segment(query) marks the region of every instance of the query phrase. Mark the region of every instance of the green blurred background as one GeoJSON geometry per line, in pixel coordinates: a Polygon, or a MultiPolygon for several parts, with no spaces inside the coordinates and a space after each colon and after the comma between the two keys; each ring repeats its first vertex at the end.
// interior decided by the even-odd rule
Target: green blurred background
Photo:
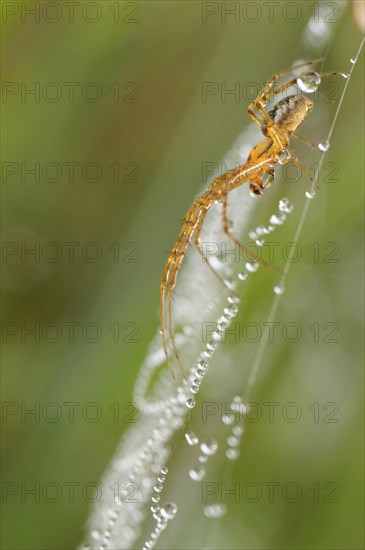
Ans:
{"type": "MultiPolygon", "coordinates": [[[[167,254],[179,230],[179,221],[202,186],[202,161],[219,162],[248,121],[245,111],[248,99],[221,101],[219,94],[202,103],[202,82],[263,83],[274,71],[290,67],[294,59],[317,52],[302,45],[302,33],[314,8],[311,2],[296,2],[302,13],[295,23],[282,15],[287,2],[280,2],[272,22],[264,2],[257,21],[221,21],[221,3],[210,3],[218,13],[202,20],[203,3],[196,1],[104,2],[75,2],[73,18],[66,3],[59,2],[60,11],[47,2],[2,2],[3,134],[3,258],[2,464],[3,492],[2,549],[73,549],[79,542],[91,507],[81,488],[99,480],[124,430],[128,428],[125,416],[140,364],[158,327],[159,282],[167,254]],[[23,172],[39,162],[40,178],[23,172]],[[37,4],[40,11],[39,21],[25,12],[37,4]],[[50,483],[62,488],[60,499],[50,485],[46,496],[41,492],[50,483]],[[68,485],[75,482],[75,499],[69,499],[68,485]],[[25,247],[35,247],[36,255],[21,255],[25,247]],[[40,498],[25,492],[38,486],[40,498]],[[69,178],[69,163],[74,163],[75,178],[69,178]],[[39,331],[39,337],[25,332],[32,327],[39,331]],[[72,420],[68,403],[76,403],[72,420]],[[121,412],[119,422],[115,417],[116,402],[121,412]],[[74,100],[69,99],[68,90],[74,85],[74,100]],[[37,96],[24,93],[35,86],[37,96]],[[26,414],[25,408],[38,410],[35,415],[26,414]],[[70,260],[71,245],[76,253],[70,260]]],[[[310,421],[294,434],[287,423],[276,430],[264,422],[248,433],[249,448],[234,466],[235,479],[277,479],[296,480],[304,485],[334,481],[340,488],[338,504],[315,504],[308,498],[294,506],[287,503],[235,507],[214,542],[215,547],[249,547],[240,534],[240,523],[244,514],[246,527],[260,532],[266,548],[362,548],[362,358],[363,174],[363,53],[349,86],[326,160],[337,164],[336,181],[323,185],[311,208],[302,239],[307,263],[292,267],[289,289],[280,306],[280,319],[310,323],[335,321],[340,328],[340,343],[330,348],[324,344],[311,347],[309,337],[294,349],[280,342],[275,353],[276,368],[267,369],[254,398],[261,401],[338,402],[340,423],[317,426],[310,421]],[[338,244],[338,264],[314,263],[310,247],[315,241],[338,244]],[[301,385],[315,387],[310,400],[301,385]]],[[[347,70],[361,38],[348,6],[334,38],[326,64],[327,70],[347,70]]],[[[197,513],[177,541],[167,543],[172,548],[200,548],[204,528],[197,513]]],[[[266,193],[262,224],[283,194],[302,202],[303,186],[286,183],[287,188],[266,193]]],[[[246,311],[255,311],[256,298],[264,288],[256,287],[246,299],[246,311]]],[[[292,239],[298,216],[280,234],[285,241],[292,239]]],[[[309,137],[317,142],[327,134],[328,120],[309,137]]]]}

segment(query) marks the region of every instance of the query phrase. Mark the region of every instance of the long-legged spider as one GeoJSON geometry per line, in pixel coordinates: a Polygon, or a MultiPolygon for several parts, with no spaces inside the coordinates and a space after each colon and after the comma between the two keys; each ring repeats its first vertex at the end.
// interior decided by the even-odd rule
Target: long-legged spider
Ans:
{"type": "MultiPolygon", "coordinates": [[[[160,287],[160,322],[163,347],[169,369],[174,377],[167,348],[165,324],[166,320],[166,293],[167,295],[167,326],[172,351],[181,371],[185,375],[175,342],[172,324],[172,297],[178,274],[188,246],[194,235],[194,245],[215,276],[228,288],[227,284],[211,265],[201,247],[200,234],[209,208],[217,201],[222,202],[222,225],[225,235],[251,258],[244,244],[240,242],[231,234],[227,217],[227,196],[230,191],[242,185],[245,181],[249,181],[249,189],[252,196],[259,196],[272,184],[275,165],[293,161],[307,178],[313,182],[313,179],[303,167],[293,153],[288,150],[289,138],[294,137],[312,147],[316,146],[294,132],[305,119],[313,105],[313,101],[302,95],[291,95],[281,100],[268,111],[264,109],[269,100],[297,83],[303,92],[311,93],[317,89],[323,76],[341,75],[346,78],[346,74],[335,72],[320,73],[306,72],[275,89],[273,85],[280,77],[318,61],[303,63],[285,71],[275,73],[262,89],[257,97],[248,107],[248,114],[260,127],[265,138],[252,149],[245,163],[214,179],[201,196],[195,201],[187,212],[179,235],[166,263],[160,287]]],[[[253,258],[269,267],[264,261],[253,258]]]]}

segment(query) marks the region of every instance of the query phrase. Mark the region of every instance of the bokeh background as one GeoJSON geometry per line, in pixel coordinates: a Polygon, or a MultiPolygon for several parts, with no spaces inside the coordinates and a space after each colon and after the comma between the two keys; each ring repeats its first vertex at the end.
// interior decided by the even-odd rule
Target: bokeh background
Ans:
{"type": "MultiPolygon", "coordinates": [[[[203,21],[204,3],[196,1],[80,2],[2,2],[3,136],[3,256],[2,467],[3,489],[2,549],[11,550],[70,549],[79,544],[91,506],[85,487],[99,480],[127,424],[126,415],[140,364],[158,327],[159,282],[166,259],[187,208],[202,186],[202,161],[218,162],[249,120],[245,112],[252,88],[247,83],[263,83],[274,71],[289,67],[295,59],[316,55],[316,46],[304,46],[303,31],[317,3],[297,1],[299,17],[287,10],[287,2],[279,2],[272,18],[264,2],[257,20],[253,11],[221,21],[222,3],[209,2],[212,13],[203,21]],[[222,100],[219,93],[202,102],[203,82],[227,83],[227,89],[239,81],[242,98],[222,100]]],[[[338,503],[313,502],[310,490],[296,505],[285,502],[234,505],[209,544],[215,548],[244,548],[255,543],[243,539],[242,524],[260,536],[260,548],[362,548],[363,459],[362,406],[363,154],[363,53],[349,85],[326,159],[329,182],[323,182],[309,213],[302,242],[306,260],[290,270],[290,286],[280,309],[279,320],[294,320],[305,326],[335,322],[339,328],[339,343],[313,343],[310,330],[296,347],[278,341],[274,364],[267,368],[254,397],[259,401],[300,402],[305,409],[318,401],[322,416],[324,403],[336,402],[338,423],[314,423],[312,414],[295,427],[262,422],[249,432],[246,452],[234,465],[233,479],[296,481],[304,487],[332,482],[339,486],[338,503]],[[325,263],[325,243],[335,243],[337,263],[325,263]],[[319,242],[319,261],[314,264],[312,244],[319,242]]],[[[339,24],[339,11],[327,12],[337,30],[325,65],[328,70],[347,70],[362,38],[349,4],[339,24]]],[[[165,543],[167,548],[201,548],[208,528],[192,505],[193,514],[176,539],[165,543]]],[[[286,181],[285,195],[302,205],[304,187],[286,181]]],[[[274,188],[265,197],[263,223],[283,192],[274,188]]],[[[258,281],[246,299],[246,310],[254,313],[257,299],[265,290],[258,281]]],[[[317,142],[327,134],[331,119],[319,118],[321,122],[309,138],[317,142]]],[[[336,81],[333,99],[326,107],[332,116],[344,82],[336,81]]],[[[297,217],[281,233],[283,241],[291,240],[297,217]]],[[[247,2],[239,2],[240,10],[247,9],[247,2]]]]}

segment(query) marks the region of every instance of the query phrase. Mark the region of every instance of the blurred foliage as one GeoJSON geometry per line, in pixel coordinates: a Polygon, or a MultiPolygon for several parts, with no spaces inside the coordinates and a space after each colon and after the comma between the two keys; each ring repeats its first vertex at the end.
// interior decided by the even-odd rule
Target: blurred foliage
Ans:
{"type": "MultiPolygon", "coordinates": [[[[258,21],[222,22],[218,14],[202,21],[202,3],[177,1],[96,2],[102,17],[93,23],[94,11],[80,11],[88,2],[75,2],[75,19],[70,23],[66,3],[60,2],[60,20],[52,23],[52,7],[38,22],[20,12],[38,3],[3,2],[2,80],[20,87],[3,98],[3,160],[17,172],[3,180],[3,242],[41,247],[39,260],[16,251],[3,258],[3,320],[10,331],[3,349],[2,382],[5,411],[14,413],[3,417],[3,482],[14,484],[18,492],[3,504],[2,547],[7,550],[70,549],[78,544],[91,506],[81,491],[89,483],[98,481],[128,423],[115,421],[114,403],[129,404],[139,365],[158,326],[159,283],[164,263],[186,210],[202,186],[202,161],[218,162],[249,119],[245,114],[248,98],[237,103],[231,95],[224,103],[218,95],[202,102],[202,82],[263,83],[274,71],[289,67],[295,58],[305,55],[298,45],[311,11],[309,2],[298,1],[302,15],[293,23],[283,16],[282,1],[272,22],[264,5],[258,21]],[[62,168],[58,182],[52,167],[38,182],[31,174],[22,177],[22,166],[31,167],[38,161],[41,168],[51,162],[62,168]],[[51,482],[63,489],[59,500],[51,488],[46,496],[21,495],[38,483],[42,491],[51,482]],[[21,93],[22,86],[40,86],[40,101],[21,93]],[[101,177],[95,182],[92,166],[83,177],[82,166],[93,161],[101,168],[101,177]],[[92,94],[96,88],[86,83],[96,83],[103,95],[95,102],[85,100],[81,92],[92,94]],[[40,417],[20,415],[20,410],[39,406],[40,417]],[[96,323],[102,332],[97,342],[91,342],[95,333],[87,323],[96,323]],[[127,342],[131,327],[138,326],[137,343],[127,342]],[[89,403],[98,403],[102,418],[90,422],[95,410],[89,403]],[[39,323],[40,341],[25,330],[39,323]],[[76,162],[74,182],[68,176],[67,162],[76,162]],[[68,100],[69,82],[75,82],[75,101],[68,100]],[[96,262],[91,261],[96,248],[86,243],[96,243],[102,255],[96,262]],[[75,481],[75,498],[70,502],[67,485],[75,481]],[[69,402],[76,403],[74,421],[69,420],[69,402]],[[120,175],[116,183],[111,165],[120,164],[120,175]],[[58,101],[48,100],[56,89],[62,90],[58,101]],[[75,261],[69,259],[70,244],[75,242],[75,261]],[[76,323],[74,339],[69,336],[69,323],[76,323]],[[49,323],[57,324],[45,334],[41,330],[49,323]],[[115,323],[119,323],[119,342],[115,342],[115,323]],[[62,331],[58,341],[51,343],[58,328],[62,331]],[[57,248],[61,256],[49,261],[57,248]],[[119,6],[119,23],[114,19],[119,6]]],[[[265,380],[258,386],[256,400],[303,402],[301,383],[320,387],[318,402],[337,401],[340,406],[340,423],[327,425],[335,434],[329,445],[315,426],[294,432],[287,427],[276,433],[270,425],[259,424],[248,433],[245,455],[235,464],[235,479],[271,479],[297,480],[309,486],[315,480],[336,482],[341,489],[338,504],[254,505],[233,506],[225,521],[227,547],[245,547],[238,528],[243,515],[246,527],[261,532],[267,548],[362,548],[362,494],[361,347],[362,329],[361,292],[363,249],[363,55],[354,72],[326,159],[338,165],[337,183],[323,184],[310,210],[302,240],[308,264],[293,266],[288,291],[281,304],[280,319],[293,319],[298,312],[303,323],[335,321],[340,327],[340,351],[322,343],[314,348],[308,340],[294,349],[287,346],[271,352],[276,356],[275,368],[265,369],[265,380]],[[336,264],[313,264],[313,254],[308,248],[314,241],[338,243],[340,261],[336,264]]],[[[361,37],[347,8],[327,58],[327,70],[347,70],[361,37]]],[[[286,183],[286,191],[274,189],[263,200],[263,223],[282,194],[302,200],[304,186],[286,183]]],[[[174,547],[204,545],[199,516],[193,514],[184,537],[174,547]]],[[[247,300],[245,312],[254,310],[258,286],[247,300]]],[[[292,237],[297,217],[282,232],[282,240],[292,237]]],[[[311,140],[325,137],[328,125],[314,131],[311,140]]],[[[224,547],[218,534],[215,543],[224,547]]]]}

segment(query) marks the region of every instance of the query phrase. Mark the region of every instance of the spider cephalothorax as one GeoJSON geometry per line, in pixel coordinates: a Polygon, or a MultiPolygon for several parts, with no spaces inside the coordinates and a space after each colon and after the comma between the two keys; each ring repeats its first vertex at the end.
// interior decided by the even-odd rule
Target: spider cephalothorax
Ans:
{"type": "MultiPolygon", "coordinates": [[[[280,101],[269,110],[268,114],[274,123],[279,126],[292,131],[296,130],[306,117],[313,105],[313,102],[308,98],[302,95],[292,95],[280,101]]],[[[266,125],[264,125],[264,129],[266,129],[266,125]]]]}

